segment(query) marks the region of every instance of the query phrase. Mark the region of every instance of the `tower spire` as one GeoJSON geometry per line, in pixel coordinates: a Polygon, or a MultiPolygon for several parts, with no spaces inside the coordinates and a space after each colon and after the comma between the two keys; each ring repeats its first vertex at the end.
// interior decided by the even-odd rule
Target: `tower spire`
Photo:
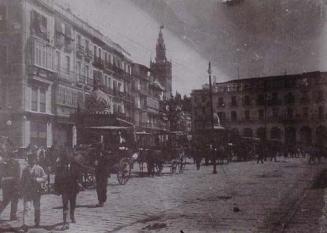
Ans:
{"type": "Polygon", "coordinates": [[[164,25],[161,25],[160,28],[159,35],[157,40],[156,49],[156,59],[155,57],[156,62],[165,62],[167,61],[166,54],[166,49],[164,40],[162,30],[164,29],[164,25]]]}

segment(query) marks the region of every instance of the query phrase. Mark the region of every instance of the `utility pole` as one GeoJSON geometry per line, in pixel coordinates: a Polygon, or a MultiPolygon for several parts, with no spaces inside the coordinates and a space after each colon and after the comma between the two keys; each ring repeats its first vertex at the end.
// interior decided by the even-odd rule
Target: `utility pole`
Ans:
{"type": "MultiPolygon", "coordinates": [[[[208,72],[209,76],[209,89],[210,111],[211,129],[211,137],[213,140],[214,136],[214,120],[213,113],[214,115],[213,107],[213,103],[212,86],[212,79],[211,77],[212,73],[211,66],[211,62],[209,62],[208,72]]],[[[213,163],[213,174],[217,174],[216,165],[216,155],[214,150],[214,146],[213,144],[211,149],[210,147],[212,153],[213,163]]]]}

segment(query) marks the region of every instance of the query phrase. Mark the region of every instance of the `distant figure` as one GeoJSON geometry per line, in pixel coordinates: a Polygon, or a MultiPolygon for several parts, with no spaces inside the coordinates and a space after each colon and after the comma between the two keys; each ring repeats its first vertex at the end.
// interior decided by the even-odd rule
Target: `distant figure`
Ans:
{"type": "Polygon", "coordinates": [[[96,150],[95,168],[96,186],[96,190],[98,198],[98,202],[97,207],[103,207],[107,199],[107,189],[108,175],[107,160],[106,155],[104,149],[104,145],[103,143],[99,143],[96,150]]]}
{"type": "Polygon", "coordinates": [[[41,197],[44,185],[45,181],[46,183],[47,176],[42,167],[37,163],[37,157],[36,153],[32,153],[28,155],[28,166],[24,168],[21,179],[23,199],[24,203],[24,211],[23,215],[24,221],[25,226],[25,219],[28,212],[29,202],[33,202],[34,210],[34,218],[35,226],[39,228],[41,213],[41,208],[40,210],[41,201],[41,197]]]}
{"type": "Polygon", "coordinates": [[[258,155],[257,160],[257,165],[259,162],[263,164],[264,163],[265,155],[265,148],[263,143],[259,144],[257,152],[257,157],[258,155]]]}
{"type": "Polygon", "coordinates": [[[70,219],[72,223],[76,223],[75,215],[76,201],[77,195],[81,189],[82,185],[80,183],[81,174],[79,166],[74,160],[73,157],[68,155],[68,151],[64,151],[58,159],[57,164],[55,175],[55,191],[62,196],[63,210],[63,230],[70,228],[67,222],[68,208],[68,202],[70,205],[70,219]]]}
{"type": "Polygon", "coordinates": [[[20,168],[19,163],[10,156],[9,149],[6,145],[6,139],[2,138],[3,139],[0,145],[0,179],[3,196],[2,194],[2,200],[0,203],[0,216],[9,203],[11,203],[10,220],[17,220],[17,207],[19,195],[20,168]]]}

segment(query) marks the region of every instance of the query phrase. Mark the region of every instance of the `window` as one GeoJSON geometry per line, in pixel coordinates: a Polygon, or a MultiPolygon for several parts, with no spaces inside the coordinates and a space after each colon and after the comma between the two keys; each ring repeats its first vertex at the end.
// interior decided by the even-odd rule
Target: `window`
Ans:
{"type": "Polygon", "coordinates": [[[33,87],[32,89],[31,108],[32,111],[38,111],[38,89],[33,87]]]}
{"type": "Polygon", "coordinates": [[[34,43],[34,65],[44,68],[44,69],[53,70],[53,52],[52,48],[46,45],[45,43],[38,41],[35,40],[34,43]]]}
{"type": "Polygon", "coordinates": [[[236,96],[232,96],[231,105],[233,106],[237,106],[237,101],[236,96]]]}
{"type": "Polygon", "coordinates": [[[77,35],[77,45],[80,46],[81,46],[81,36],[79,35],[77,35]]]}
{"type": "Polygon", "coordinates": [[[324,107],[323,106],[319,106],[318,111],[318,115],[319,119],[324,119],[324,107]]]}
{"type": "Polygon", "coordinates": [[[117,81],[115,80],[113,80],[113,90],[116,91],[117,91],[117,81]]]}
{"type": "Polygon", "coordinates": [[[244,112],[245,116],[245,120],[250,120],[250,112],[251,111],[247,110],[244,112]]]}
{"type": "Polygon", "coordinates": [[[89,41],[87,40],[85,40],[85,47],[88,51],[89,47],[89,41]]]}
{"type": "Polygon", "coordinates": [[[277,108],[273,108],[272,110],[272,114],[274,119],[278,119],[279,117],[279,109],[277,108]]]}
{"type": "Polygon", "coordinates": [[[70,57],[68,56],[66,56],[66,64],[65,71],[68,75],[70,72],[70,57]]]}
{"type": "Polygon", "coordinates": [[[6,31],[6,25],[7,15],[7,11],[6,6],[2,5],[0,5],[0,32],[2,32],[6,31]]]}
{"type": "Polygon", "coordinates": [[[78,77],[80,81],[84,81],[81,79],[83,78],[82,75],[82,66],[80,61],[78,61],[76,66],[77,72],[78,77]]]}
{"type": "Polygon", "coordinates": [[[58,104],[75,107],[77,106],[77,101],[78,103],[77,96],[78,96],[77,93],[73,90],[69,88],[67,88],[60,86],[58,90],[57,100],[58,104]]]}
{"type": "Polygon", "coordinates": [[[44,112],[42,113],[46,112],[46,91],[42,89],[40,91],[40,112],[44,112]]]}
{"type": "Polygon", "coordinates": [[[217,114],[221,123],[224,123],[226,120],[226,116],[225,112],[218,112],[217,114]]]}
{"type": "Polygon", "coordinates": [[[101,54],[102,51],[100,47],[98,49],[98,57],[101,58],[102,52],[101,54]]]}
{"type": "Polygon", "coordinates": [[[251,105],[250,95],[249,97],[248,95],[244,97],[244,105],[247,106],[251,105]]]}
{"type": "Polygon", "coordinates": [[[259,94],[257,97],[257,105],[264,105],[265,103],[265,96],[263,94],[259,94]]]}
{"type": "Polygon", "coordinates": [[[262,109],[261,108],[258,112],[258,118],[259,120],[263,120],[264,118],[264,110],[262,109]]]}
{"type": "Polygon", "coordinates": [[[94,46],[94,57],[98,56],[97,55],[97,48],[98,47],[94,46]]]}
{"type": "Polygon", "coordinates": [[[85,65],[85,74],[86,78],[89,78],[89,66],[87,65],[85,65]]]}
{"type": "Polygon", "coordinates": [[[289,119],[293,119],[293,109],[289,108],[287,110],[287,118],[289,119]]]}
{"type": "Polygon", "coordinates": [[[48,40],[47,29],[47,18],[44,16],[33,10],[31,13],[31,28],[32,34],[36,35],[41,38],[45,40],[48,40]]]}
{"type": "Polygon", "coordinates": [[[5,71],[7,67],[8,61],[8,56],[7,47],[5,46],[0,46],[0,70],[5,71]]]}
{"type": "Polygon", "coordinates": [[[295,102],[295,98],[293,94],[289,92],[286,96],[285,94],[284,100],[285,104],[293,104],[295,102]]]}
{"type": "Polygon", "coordinates": [[[308,107],[304,107],[303,110],[303,118],[306,119],[307,119],[309,115],[309,111],[308,107]]]}
{"type": "Polygon", "coordinates": [[[237,122],[237,112],[236,111],[232,111],[231,114],[231,120],[235,122],[236,120],[237,122]]]}
{"type": "Polygon", "coordinates": [[[108,87],[111,88],[111,79],[112,78],[108,77],[108,87]]]}
{"type": "Polygon", "coordinates": [[[224,98],[223,97],[219,97],[218,100],[218,105],[219,107],[223,107],[224,105],[224,98]]]}
{"type": "Polygon", "coordinates": [[[35,121],[31,121],[30,132],[31,130],[31,144],[39,146],[46,146],[47,136],[47,127],[46,123],[35,121]]]}
{"type": "Polygon", "coordinates": [[[59,72],[61,68],[61,56],[60,51],[56,51],[56,70],[59,72]]]}

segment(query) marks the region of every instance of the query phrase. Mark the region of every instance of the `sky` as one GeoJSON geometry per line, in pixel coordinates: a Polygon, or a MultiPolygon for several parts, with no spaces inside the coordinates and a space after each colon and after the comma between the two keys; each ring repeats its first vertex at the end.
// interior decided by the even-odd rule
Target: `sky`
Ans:
{"type": "MultiPolygon", "coordinates": [[[[131,55],[133,61],[149,66],[151,58],[155,59],[155,47],[161,23],[157,21],[146,12],[142,10],[128,0],[55,0],[60,3],[70,7],[73,12],[116,42],[125,48],[131,55]]],[[[203,83],[207,81],[208,77],[207,73],[209,60],[200,55],[195,49],[188,45],[166,27],[163,32],[167,50],[167,58],[172,61],[173,67],[173,90],[183,94],[189,94],[193,88],[200,88],[203,83]]],[[[225,74],[214,66],[214,79],[227,80],[228,78],[225,74]]]]}
{"type": "Polygon", "coordinates": [[[327,0],[91,0],[57,0],[56,1],[69,3],[74,12],[127,49],[132,55],[133,60],[142,64],[149,65],[150,58],[155,58],[155,45],[160,25],[165,24],[164,36],[166,43],[168,59],[172,59],[173,67],[173,89],[183,93],[190,93],[192,89],[201,87],[208,79],[207,71],[208,61],[212,61],[214,69],[213,78],[217,82],[240,78],[246,78],[301,73],[320,70],[327,71],[327,15],[326,6],[327,0]]]}

